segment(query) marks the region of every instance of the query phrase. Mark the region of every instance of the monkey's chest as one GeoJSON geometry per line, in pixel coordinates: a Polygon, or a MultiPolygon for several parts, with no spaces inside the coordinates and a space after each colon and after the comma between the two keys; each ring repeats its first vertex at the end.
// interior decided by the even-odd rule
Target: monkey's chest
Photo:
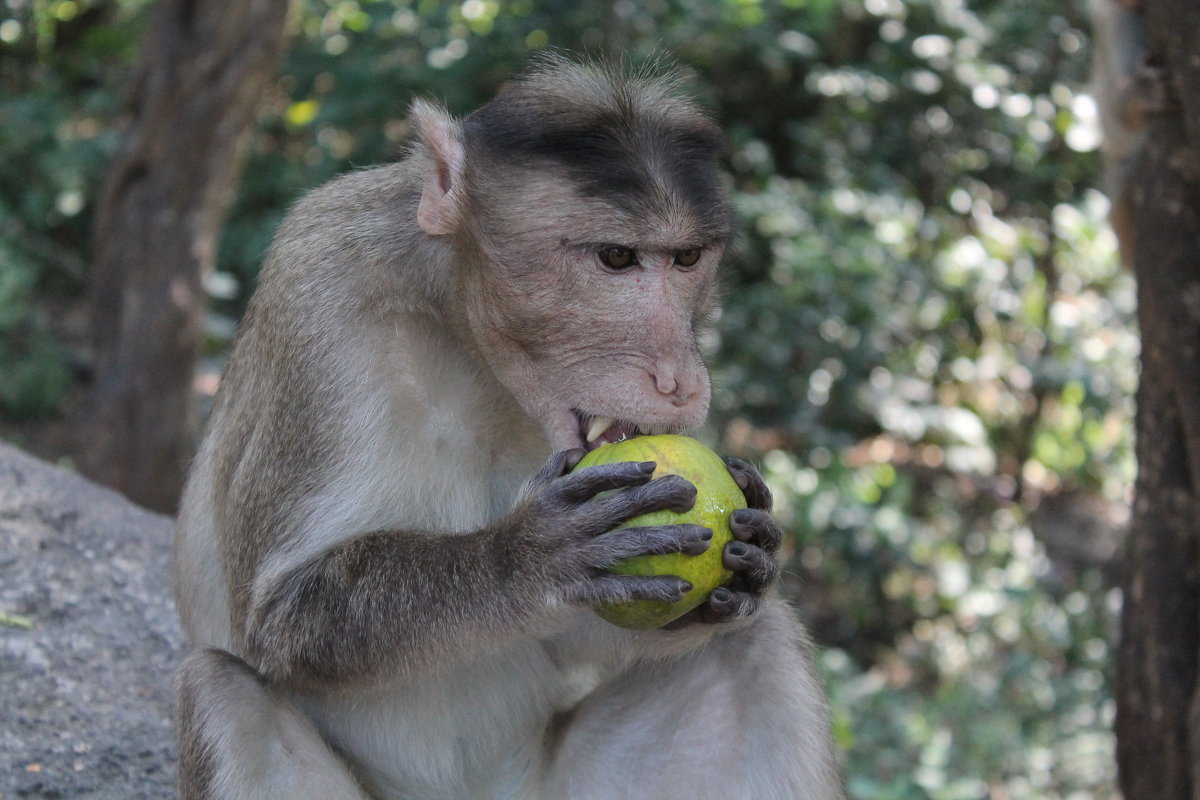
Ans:
{"type": "Polygon", "coordinates": [[[442,800],[501,800],[534,798],[543,768],[545,729],[562,696],[563,675],[535,640],[522,640],[477,659],[413,681],[396,681],[387,685],[305,698],[300,701],[330,742],[343,752],[372,794],[382,800],[442,800]]]}

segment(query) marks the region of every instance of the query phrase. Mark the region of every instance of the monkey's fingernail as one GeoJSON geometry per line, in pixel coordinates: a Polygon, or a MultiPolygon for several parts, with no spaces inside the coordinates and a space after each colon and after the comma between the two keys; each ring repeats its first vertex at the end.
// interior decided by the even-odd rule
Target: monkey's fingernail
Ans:
{"type": "Polygon", "coordinates": [[[732,522],[741,525],[749,524],[753,518],[753,514],[747,509],[742,509],[732,513],[732,522]]]}
{"type": "Polygon", "coordinates": [[[683,551],[690,555],[698,555],[707,551],[710,545],[712,537],[712,530],[698,526],[690,526],[684,533],[685,538],[684,540],[683,551]]]}
{"type": "Polygon", "coordinates": [[[722,604],[728,603],[732,598],[732,593],[728,590],[722,587],[719,587],[710,594],[710,601],[722,604]]]}
{"type": "Polygon", "coordinates": [[[653,473],[657,466],[656,462],[652,461],[648,461],[644,462],[640,462],[638,466],[640,472],[644,474],[649,475],[653,473]]]}
{"type": "Polygon", "coordinates": [[[729,555],[737,557],[745,556],[748,552],[748,548],[747,545],[740,541],[733,541],[727,547],[727,551],[729,555]]]}

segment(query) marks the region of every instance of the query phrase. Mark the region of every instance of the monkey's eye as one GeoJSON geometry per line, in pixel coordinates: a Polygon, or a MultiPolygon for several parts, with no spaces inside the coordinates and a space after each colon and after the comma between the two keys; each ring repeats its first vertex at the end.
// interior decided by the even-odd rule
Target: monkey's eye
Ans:
{"type": "Polygon", "coordinates": [[[636,252],[631,248],[619,246],[608,246],[598,251],[599,260],[607,267],[616,270],[620,270],[635,266],[639,263],[636,252]]]}
{"type": "Polygon", "coordinates": [[[675,252],[674,260],[675,264],[685,268],[694,266],[700,258],[702,252],[701,248],[689,248],[675,252]]]}

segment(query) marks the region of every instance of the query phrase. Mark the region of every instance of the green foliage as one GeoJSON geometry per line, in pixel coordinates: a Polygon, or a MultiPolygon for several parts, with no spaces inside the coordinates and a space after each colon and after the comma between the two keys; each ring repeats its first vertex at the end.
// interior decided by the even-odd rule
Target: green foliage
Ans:
{"type": "MultiPolygon", "coordinates": [[[[484,0],[307,0],[301,7],[283,74],[263,106],[241,189],[222,242],[210,352],[224,348],[277,222],[299,193],[340,172],[393,158],[409,133],[405,114],[414,94],[432,95],[460,114],[485,100],[540,47],[623,52],[633,61],[668,52],[697,73],[703,97],[727,124],[732,145],[729,162],[743,234],[730,259],[726,309],[709,341],[715,375],[714,422],[728,450],[759,459],[776,492],[778,515],[793,533],[786,586],[826,648],[823,661],[855,799],[1113,796],[1110,651],[1118,596],[1099,563],[1063,556],[1042,508],[1051,498],[1090,497],[1120,523],[1134,472],[1129,425],[1137,355],[1131,280],[1117,265],[1104,199],[1091,188],[1097,167],[1095,108],[1083,89],[1088,45],[1077,5],[1038,0],[1020,6],[989,0],[664,0],[605,4],[484,0]]],[[[141,2],[6,1],[0,16],[0,369],[0,402],[32,411],[51,406],[63,374],[28,367],[59,363],[40,301],[77,289],[72,259],[86,258],[85,233],[105,151],[111,147],[116,90],[141,2]]]]}
{"type": "Polygon", "coordinates": [[[79,0],[3,0],[0,4],[0,410],[17,417],[44,414],[61,400],[70,383],[69,355],[48,324],[51,300],[78,297],[82,287],[89,223],[105,160],[115,141],[113,126],[118,105],[120,72],[135,57],[137,14],[146,0],[114,2],[79,0]]]}
{"type": "Polygon", "coordinates": [[[8,265],[0,274],[0,405],[15,416],[33,415],[46,408],[52,408],[66,392],[70,377],[65,364],[41,320],[29,313],[33,303],[33,294],[36,272],[21,262],[4,241],[0,241],[0,263],[8,265]]]}

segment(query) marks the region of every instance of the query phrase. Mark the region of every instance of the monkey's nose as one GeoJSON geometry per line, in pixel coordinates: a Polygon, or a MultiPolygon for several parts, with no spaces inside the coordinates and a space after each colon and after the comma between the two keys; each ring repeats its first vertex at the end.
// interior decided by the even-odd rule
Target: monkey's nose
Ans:
{"type": "Polygon", "coordinates": [[[680,407],[687,405],[696,394],[696,390],[686,386],[677,379],[673,371],[668,367],[659,366],[649,374],[654,382],[657,392],[674,405],[680,407]]]}

